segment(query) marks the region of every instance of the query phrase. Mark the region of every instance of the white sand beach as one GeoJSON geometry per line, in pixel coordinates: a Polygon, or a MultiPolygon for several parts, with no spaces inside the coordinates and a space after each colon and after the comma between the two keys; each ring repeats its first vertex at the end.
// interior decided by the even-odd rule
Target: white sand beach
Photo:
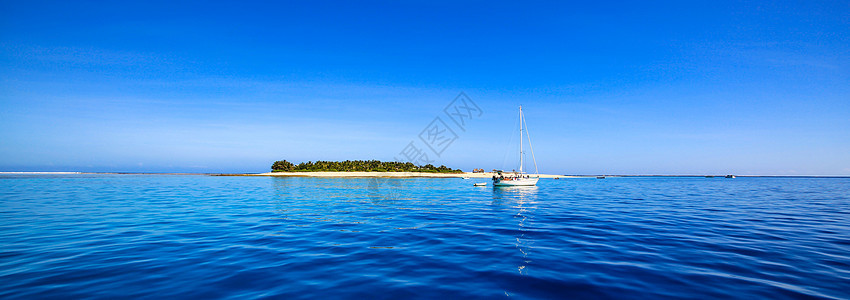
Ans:
{"type": "MultiPolygon", "coordinates": [[[[463,177],[478,178],[490,178],[497,174],[492,172],[478,173],[467,172],[461,173],[437,173],[415,172],[269,172],[258,174],[248,174],[251,176],[259,176],[308,177],[403,177],[421,177],[444,178],[459,178],[463,177]]],[[[570,176],[540,174],[540,178],[565,178],[570,176]]]]}

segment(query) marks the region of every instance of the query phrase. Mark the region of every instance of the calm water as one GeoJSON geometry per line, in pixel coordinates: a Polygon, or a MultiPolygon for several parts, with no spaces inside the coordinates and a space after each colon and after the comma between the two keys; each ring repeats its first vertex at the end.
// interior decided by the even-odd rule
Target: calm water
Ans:
{"type": "Polygon", "coordinates": [[[345,179],[137,175],[1,175],[0,180],[0,298],[265,298],[502,298],[824,298],[850,299],[850,178],[629,178],[541,180],[537,188],[496,189],[472,187],[473,179],[345,179]]]}

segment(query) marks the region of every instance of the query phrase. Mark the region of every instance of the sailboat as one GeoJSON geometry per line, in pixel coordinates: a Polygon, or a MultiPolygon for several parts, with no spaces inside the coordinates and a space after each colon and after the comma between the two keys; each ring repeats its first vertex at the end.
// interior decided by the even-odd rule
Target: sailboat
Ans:
{"type": "Polygon", "coordinates": [[[520,157],[519,166],[519,172],[500,172],[491,179],[493,179],[494,187],[503,186],[535,186],[539,179],[539,174],[531,143],[530,136],[528,135],[527,126],[524,120],[524,116],[522,110],[522,106],[519,107],[520,141],[519,155],[520,157]],[[532,176],[523,171],[524,158],[523,141],[523,131],[528,139],[529,148],[531,152],[535,168],[535,172],[532,176]]]}

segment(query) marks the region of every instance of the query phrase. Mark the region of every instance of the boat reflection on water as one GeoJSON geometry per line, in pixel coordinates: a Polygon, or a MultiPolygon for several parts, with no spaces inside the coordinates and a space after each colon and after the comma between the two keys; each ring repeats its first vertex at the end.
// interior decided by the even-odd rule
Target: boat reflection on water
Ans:
{"type": "Polygon", "coordinates": [[[509,206],[517,213],[513,216],[517,221],[517,232],[515,246],[521,255],[517,270],[521,275],[528,275],[528,266],[532,261],[529,254],[533,247],[534,240],[532,239],[530,230],[534,216],[534,212],[537,208],[538,190],[538,186],[516,186],[512,187],[499,187],[493,189],[493,205],[509,206]]]}
{"type": "Polygon", "coordinates": [[[537,198],[538,190],[539,190],[538,186],[502,186],[498,187],[493,187],[493,200],[503,200],[523,202],[530,202],[528,201],[536,202],[537,198]]]}

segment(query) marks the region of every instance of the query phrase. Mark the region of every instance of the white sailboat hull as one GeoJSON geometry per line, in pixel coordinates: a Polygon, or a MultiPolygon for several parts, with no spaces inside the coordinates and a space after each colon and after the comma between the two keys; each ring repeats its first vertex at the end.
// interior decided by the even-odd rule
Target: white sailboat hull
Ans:
{"type": "Polygon", "coordinates": [[[539,178],[521,178],[517,179],[509,180],[495,179],[494,182],[494,186],[534,186],[538,182],[539,178]]]}

